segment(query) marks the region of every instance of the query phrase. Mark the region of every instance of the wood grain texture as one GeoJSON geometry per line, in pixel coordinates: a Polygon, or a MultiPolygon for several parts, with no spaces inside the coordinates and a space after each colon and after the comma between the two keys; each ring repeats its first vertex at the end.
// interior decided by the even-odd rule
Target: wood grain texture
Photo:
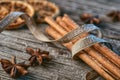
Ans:
{"type": "MultiPolygon", "coordinates": [[[[80,60],[76,61],[71,59],[71,53],[66,49],[58,48],[51,44],[43,43],[34,38],[34,37],[30,32],[28,29],[24,28],[21,29],[9,31],[5,31],[1,33],[0,34],[0,58],[3,58],[10,59],[12,55],[16,55],[17,57],[18,62],[25,60],[29,58],[29,56],[25,51],[26,46],[29,46],[35,48],[41,48],[42,50],[46,50],[50,52],[50,54],[52,57],[53,58],[52,61],[48,62],[47,62],[43,65],[38,66],[29,68],[29,72],[31,73],[24,77],[22,77],[16,80],[83,80],[81,72],[89,71],[93,71],[92,70],[90,67],[80,60]]],[[[120,1],[118,0],[96,0],[49,0],[56,3],[60,8],[62,12],[63,13],[61,14],[66,13],[79,24],[81,24],[81,22],[79,18],[79,15],[84,12],[89,12],[95,14],[105,14],[114,8],[118,8],[120,7],[119,3],[120,1]]],[[[106,36],[109,35],[118,35],[118,36],[120,35],[119,31],[120,31],[119,25],[120,27],[120,23],[107,23],[107,26],[101,28],[106,36]]],[[[105,37],[103,38],[111,42],[114,47],[114,51],[119,54],[120,52],[120,42],[119,40],[109,39],[105,37]]],[[[12,80],[2,69],[0,66],[0,80],[12,80]]],[[[103,79],[99,77],[99,78],[95,80],[103,80],[103,79]]],[[[40,26],[41,29],[44,29],[44,26],[40,26]]]]}

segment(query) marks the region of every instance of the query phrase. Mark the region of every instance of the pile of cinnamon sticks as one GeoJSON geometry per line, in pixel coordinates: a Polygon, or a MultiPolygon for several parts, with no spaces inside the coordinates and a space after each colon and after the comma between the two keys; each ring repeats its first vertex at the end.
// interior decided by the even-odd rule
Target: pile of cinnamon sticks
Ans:
{"type": "MultiPolygon", "coordinates": [[[[96,44],[79,52],[76,57],[79,57],[81,59],[91,67],[103,77],[108,80],[120,80],[120,57],[104,45],[99,43],[96,44]]],[[[56,18],[56,20],[51,19],[53,18],[47,17],[46,16],[45,21],[50,25],[46,30],[46,31],[49,35],[55,39],[58,39],[62,37],[68,33],[69,32],[77,28],[78,27],[79,27],[69,16],[65,14],[63,17],[60,17],[60,16],[56,18]]],[[[84,37],[88,36],[89,33],[85,33],[67,43],[64,43],[62,44],[70,50],[72,49],[73,44],[75,44],[75,42],[84,37]]]]}

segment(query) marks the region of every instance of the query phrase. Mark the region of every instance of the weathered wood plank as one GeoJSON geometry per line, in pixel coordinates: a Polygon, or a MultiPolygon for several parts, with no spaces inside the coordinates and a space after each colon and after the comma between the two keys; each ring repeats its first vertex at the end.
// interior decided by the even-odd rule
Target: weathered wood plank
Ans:
{"type": "MultiPolygon", "coordinates": [[[[28,29],[23,29],[25,28],[17,30],[9,31],[5,31],[0,34],[0,58],[4,58],[9,59],[12,55],[16,55],[17,57],[18,62],[20,62],[29,58],[29,56],[25,51],[26,45],[35,48],[41,48],[42,50],[46,50],[50,52],[50,54],[52,57],[53,58],[52,61],[48,62],[47,61],[45,65],[34,67],[34,68],[32,67],[28,70],[31,72],[25,77],[23,77],[17,80],[83,80],[81,72],[93,70],[83,62],[79,60],[77,61],[75,61],[71,59],[71,53],[66,49],[60,49],[51,44],[43,43],[34,38],[34,36],[32,35],[28,29]],[[60,54],[63,53],[65,54],[60,54]]],[[[111,2],[107,0],[95,0],[97,1],[91,0],[50,0],[56,3],[61,9],[62,13],[66,13],[72,17],[78,24],[81,24],[79,17],[80,14],[84,12],[88,12],[96,14],[104,14],[108,12],[113,8],[119,8],[120,6],[118,2],[120,1],[116,0],[111,0],[111,2]]],[[[104,34],[108,34],[107,35],[112,33],[112,36],[115,31],[111,32],[112,31],[111,28],[119,28],[120,24],[120,23],[108,23],[108,29],[106,26],[103,30],[105,31],[103,32],[108,31],[104,34]]],[[[118,53],[120,53],[120,42],[119,40],[115,40],[106,38],[105,39],[111,42],[114,47],[114,50],[118,53]]],[[[2,69],[0,66],[0,80],[12,80],[2,69]]],[[[116,33],[118,35],[120,34],[119,32],[120,30],[118,29],[116,33]]],[[[100,78],[99,80],[104,80],[100,78]]],[[[42,27],[40,26],[40,28],[44,28],[42,27]]]]}
{"type": "MultiPolygon", "coordinates": [[[[85,67],[83,66],[84,68],[82,68],[82,65],[81,68],[78,64],[77,66],[75,61],[75,64],[74,63],[74,61],[72,61],[70,56],[68,57],[61,55],[62,56],[53,57],[53,62],[51,63],[52,65],[49,64],[48,67],[49,65],[48,69],[47,66],[45,69],[47,69],[47,71],[45,71],[43,66],[43,68],[40,68],[40,66],[38,71],[37,68],[33,69],[35,68],[30,69],[33,70],[30,72],[33,72],[34,70],[35,73],[39,71],[39,75],[43,74],[41,75],[45,76],[44,72],[47,74],[49,74],[49,78],[50,77],[50,73],[52,72],[56,72],[63,76],[65,72],[66,77],[69,77],[67,78],[71,77],[71,74],[74,74],[75,75],[74,71],[76,72],[77,70],[78,73],[77,74],[81,75],[81,73],[79,73],[78,70],[83,71],[81,70],[85,71],[84,70],[85,67]],[[48,70],[49,68],[51,70],[49,71],[48,70]],[[75,66],[76,64],[76,68],[75,68],[74,64],[75,66]],[[59,65],[56,65],[57,63],[59,65]],[[45,72],[49,72],[48,73],[47,73],[45,72]],[[59,61],[58,59],[59,57],[59,61]],[[54,63],[55,65],[53,65],[54,63]],[[70,67],[71,65],[71,69],[70,67]],[[64,59],[65,58],[67,59],[64,59]],[[73,62],[70,62],[71,61],[73,62]]],[[[24,52],[26,45],[25,47],[24,42],[27,40],[21,40],[20,38],[18,42],[18,38],[1,34],[0,36],[2,40],[0,42],[0,46],[1,44],[0,49],[1,53],[0,54],[1,55],[0,58],[3,58],[4,55],[4,57],[7,56],[5,57],[10,58],[10,55],[16,55],[19,59],[20,57],[20,62],[21,60],[21,58],[26,59],[30,58],[29,57],[29,55],[24,52]],[[14,38],[14,41],[13,39],[14,38]],[[24,43],[21,43],[22,42],[24,43]]],[[[40,45],[40,44],[31,42],[28,41],[27,44],[32,44],[28,46],[37,47],[41,47],[39,48],[43,49],[41,48],[46,49],[46,45],[45,47],[40,45]]],[[[55,50],[54,48],[49,48],[49,50],[47,51],[55,50]]],[[[53,56],[54,55],[56,54],[56,52],[53,54],[53,52],[51,52],[53,56]]],[[[86,66],[86,70],[87,68],[88,70],[88,66],[86,66]]],[[[80,77],[82,76],[78,76],[80,77]]],[[[77,77],[73,77],[75,78],[77,77]]]]}

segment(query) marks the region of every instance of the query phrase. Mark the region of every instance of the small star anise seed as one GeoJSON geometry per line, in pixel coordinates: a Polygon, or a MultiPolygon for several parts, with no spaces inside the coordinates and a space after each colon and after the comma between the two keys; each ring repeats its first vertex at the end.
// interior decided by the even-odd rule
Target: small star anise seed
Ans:
{"type": "Polygon", "coordinates": [[[42,62],[46,60],[48,61],[52,58],[49,57],[49,52],[43,51],[42,51],[39,49],[38,48],[35,50],[32,48],[26,48],[27,54],[28,52],[31,56],[29,59],[31,65],[34,66],[44,63],[42,62]]]}
{"type": "Polygon", "coordinates": [[[111,17],[114,22],[116,22],[120,21],[120,11],[112,11],[106,15],[109,17],[111,17]]]}
{"type": "Polygon", "coordinates": [[[98,24],[102,21],[100,21],[98,16],[94,16],[88,13],[84,13],[82,14],[81,14],[80,18],[84,23],[91,24],[98,24]]]}
{"type": "Polygon", "coordinates": [[[13,56],[12,61],[10,61],[6,59],[2,59],[0,60],[2,67],[6,73],[10,75],[10,77],[14,78],[18,78],[19,77],[27,74],[28,73],[27,69],[30,65],[25,64],[24,62],[20,63],[17,64],[16,61],[16,57],[14,57],[13,56]]]}

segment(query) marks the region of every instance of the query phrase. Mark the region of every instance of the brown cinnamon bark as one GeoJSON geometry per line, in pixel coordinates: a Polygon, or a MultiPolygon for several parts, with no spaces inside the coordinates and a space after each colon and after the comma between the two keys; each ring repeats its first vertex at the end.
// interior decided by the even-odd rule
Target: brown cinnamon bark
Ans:
{"type": "Polygon", "coordinates": [[[56,20],[57,23],[65,29],[63,30],[67,30],[65,31],[70,32],[72,29],[69,28],[67,24],[62,21],[62,17],[57,17],[56,20]]]}
{"type": "Polygon", "coordinates": [[[88,54],[94,58],[100,63],[107,69],[112,73],[117,76],[118,76],[119,79],[120,77],[120,69],[113,64],[103,56],[101,55],[100,54],[100,53],[95,50],[91,47],[87,48],[84,50],[89,53],[88,54]]]}
{"type": "Polygon", "coordinates": [[[61,34],[63,35],[68,33],[59,25],[51,18],[50,17],[46,17],[45,20],[47,23],[48,21],[51,27],[52,27],[61,34]],[[61,30],[61,31],[60,32],[60,30],[61,30]]]}
{"type": "Polygon", "coordinates": [[[120,57],[111,50],[105,46],[101,44],[95,44],[93,47],[100,52],[102,53],[100,54],[102,54],[108,58],[109,60],[115,64],[120,68],[120,57]]]}
{"type": "Polygon", "coordinates": [[[71,30],[72,28],[72,30],[77,28],[78,27],[80,26],[78,25],[68,17],[69,16],[65,14],[62,19],[69,27],[71,30]]]}
{"type": "MultiPolygon", "coordinates": [[[[107,80],[115,80],[107,73],[103,69],[96,64],[92,58],[90,58],[90,56],[87,54],[83,52],[80,52],[80,54],[79,57],[90,66],[91,66],[95,71],[98,72],[100,75],[103,76],[105,79],[107,79],[107,80]]],[[[49,28],[47,28],[47,30],[46,30],[49,35],[52,36],[53,38],[57,39],[56,36],[51,35],[54,34],[55,32],[54,32],[55,30],[52,31],[51,30],[49,30],[49,28]],[[49,34],[50,33],[50,34],[49,34]]],[[[69,49],[72,49],[68,47],[72,47],[73,44],[69,44],[69,46],[66,46],[69,49]]],[[[57,34],[56,34],[57,35],[57,34]]],[[[62,37],[62,36],[61,36],[62,37]]],[[[64,45],[65,46],[65,45],[64,45]]]]}
{"type": "MultiPolygon", "coordinates": [[[[119,74],[120,74],[120,71],[119,68],[117,67],[116,66],[108,61],[108,62],[106,58],[102,57],[100,58],[100,57],[97,57],[98,55],[94,53],[98,53],[97,51],[94,51],[94,48],[91,48],[91,50],[93,50],[92,53],[89,53],[89,54],[96,59],[99,60],[100,63],[114,74],[120,78],[119,74]],[[115,69],[113,70],[113,68],[115,69]]],[[[76,29],[78,25],[75,24],[72,20],[66,15],[63,17],[64,22],[66,22],[66,24],[70,25],[69,27],[71,27],[72,29],[76,29]],[[71,26],[71,25],[73,25],[71,26]]],[[[110,49],[109,49],[106,47],[107,49],[106,49],[107,51],[104,50],[105,48],[102,47],[102,46],[97,47],[97,50],[99,50],[99,53],[101,53],[101,51],[99,50],[99,47],[101,47],[102,49],[101,49],[104,53],[103,54],[105,53],[105,54],[107,54],[106,56],[110,54],[107,54],[106,52],[108,52],[108,49],[110,53],[110,49]]],[[[117,57],[118,60],[119,60],[117,55],[115,55],[115,53],[113,53],[113,54],[111,53],[114,60],[114,61],[116,61],[115,57],[117,57]],[[113,56],[114,55],[114,56],[113,56]]],[[[109,56],[111,58],[110,56],[109,56]]],[[[100,45],[100,44],[99,44],[100,45]]],[[[86,49],[85,49],[86,50],[86,49]]],[[[87,51],[88,52],[88,51],[87,51]]],[[[112,52],[112,51],[111,52],[112,52]]]]}
{"type": "MultiPolygon", "coordinates": [[[[47,26],[46,31],[49,35],[55,39],[58,39],[62,37],[62,35],[54,29],[50,27],[48,27],[47,26]]],[[[72,46],[72,42],[70,42],[62,44],[65,46],[70,50],[72,48],[71,44],[72,46]]]]}
{"type": "Polygon", "coordinates": [[[118,76],[117,78],[116,76],[117,75],[115,75],[106,68],[96,60],[92,57],[93,59],[99,67],[100,67],[106,72],[112,76],[115,80],[119,80],[118,76]]]}
{"type": "MultiPolygon", "coordinates": [[[[83,54],[81,55],[81,53],[80,53],[79,57],[88,64],[90,66],[91,66],[93,69],[96,70],[99,74],[102,75],[104,78],[106,78],[106,79],[115,80],[113,78],[98,66],[97,64],[95,64],[95,62],[93,60],[91,60],[91,58],[88,55],[83,54]],[[92,61],[91,63],[89,61],[92,61]],[[86,58],[88,58],[86,59],[86,58]],[[88,61],[88,60],[90,60],[88,61]],[[98,67],[99,67],[99,68],[98,67]]],[[[48,30],[47,31],[52,33],[52,31],[48,30]]],[[[47,20],[50,25],[49,20],[47,20]]],[[[54,26],[54,30],[56,27],[54,26]]],[[[62,34],[60,34],[64,36],[65,34],[64,35],[62,34]]],[[[61,28],[62,29],[62,28],[61,28]]],[[[56,29],[57,30],[57,29],[56,29]]],[[[63,30],[62,30],[63,31],[63,30]]],[[[60,32],[61,33],[61,32],[60,32]]],[[[71,45],[72,46],[72,45],[71,45]]]]}
{"type": "Polygon", "coordinates": [[[50,27],[47,27],[46,32],[50,35],[52,35],[50,36],[56,39],[62,38],[60,37],[63,35],[60,34],[54,29],[50,27]],[[52,31],[54,33],[49,32],[48,30],[52,31]]]}
{"type": "MultiPolygon", "coordinates": [[[[95,49],[96,49],[102,54],[109,57],[106,57],[120,68],[120,57],[111,50],[105,46],[98,43],[98,44],[93,45],[95,49]]],[[[71,29],[75,29],[79,26],[73,22],[67,15],[64,15],[63,20],[67,25],[71,25],[69,27],[73,28],[71,29]]],[[[88,34],[88,33],[87,32],[87,34],[88,34]]]]}
{"type": "Polygon", "coordinates": [[[79,56],[80,58],[81,59],[91,67],[102,76],[107,80],[116,80],[114,79],[107,73],[100,67],[95,63],[97,62],[94,62],[94,59],[90,58],[90,56],[86,53],[83,51],[81,51],[79,56]]]}

